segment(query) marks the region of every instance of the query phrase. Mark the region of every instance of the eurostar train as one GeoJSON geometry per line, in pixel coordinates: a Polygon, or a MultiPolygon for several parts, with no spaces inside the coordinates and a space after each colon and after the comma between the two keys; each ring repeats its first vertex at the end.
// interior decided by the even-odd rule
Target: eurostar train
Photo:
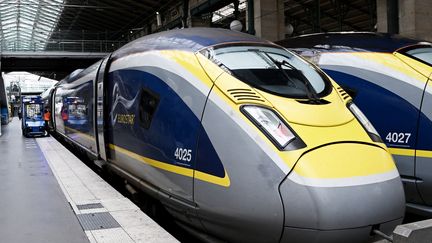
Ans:
{"type": "Polygon", "coordinates": [[[160,201],[180,225],[209,241],[251,242],[365,242],[371,238],[374,230],[389,232],[403,219],[405,200],[399,175],[390,154],[372,126],[336,83],[322,72],[294,54],[270,42],[243,33],[220,29],[192,28],[165,32],[147,36],[127,44],[101,61],[80,72],[74,73],[57,84],[52,93],[53,123],[55,131],[67,140],[100,161],[105,161],[108,169],[125,178],[129,184],[143,190],[160,201]],[[85,117],[79,127],[70,125],[62,112],[71,98],[80,100],[80,111],[85,117]]]}
{"type": "Polygon", "coordinates": [[[297,52],[318,65],[354,98],[354,102],[365,114],[379,133],[393,155],[402,178],[406,195],[408,210],[415,213],[432,216],[432,91],[432,44],[411,39],[386,34],[368,33],[334,33],[304,36],[283,41],[280,44],[297,52]]]}
{"type": "Polygon", "coordinates": [[[21,122],[22,133],[24,137],[44,136],[48,136],[48,132],[46,128],[45,123],[43,116],[44,109],[42,100],[40,96],[22,96],[21,109],[19,116],[22,121],[21,122]]]}

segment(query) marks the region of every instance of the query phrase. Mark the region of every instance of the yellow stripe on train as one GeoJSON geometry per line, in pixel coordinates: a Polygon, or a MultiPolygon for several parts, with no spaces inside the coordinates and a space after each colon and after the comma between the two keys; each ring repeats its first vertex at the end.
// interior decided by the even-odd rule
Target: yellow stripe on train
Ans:
{"type": "Polygon", "coordinates": [[[428,158],[432,158],[432,151],[426,150],[416,150],[412,149],[396,148],[388,148],[389,152],[393,155],[410,156],[415,156],[428,158]]]}
{"type": "MultiPolygon", "coordinates": [[[[143,163],[159,169],[171,172],[177,174],[189,177],[194,177],[194,170],[192,169],[182,167],[170,164],[139,155],[133,152],[113,144],[109,144],[109,148],[116,152],[120,153],[143,163]]],[[[195,171],[195,179],[226,187],[230,187],[230,179],[227,172],[225,170],[225,177],[222,178],[199,171],[195,171]]]]}

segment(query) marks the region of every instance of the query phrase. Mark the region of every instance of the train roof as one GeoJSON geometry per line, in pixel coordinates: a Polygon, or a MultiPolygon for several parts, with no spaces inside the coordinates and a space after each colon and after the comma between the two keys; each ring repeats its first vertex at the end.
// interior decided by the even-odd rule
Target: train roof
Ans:
{"type": "Polygon", "coordinates": [[[161,32],[145,36],[129,43],[113,53],[113,57],[116,58],[129,54],[153,50],[183,50],[195,52],[206,47],[227,43],[238,43],[245,42],[252,43],[271,44],[271,42],[261,39],[255,36],[240,32],[228,30],[229,29],[213,28],[186,28],[184,29],[180,29],[161,32]]]}
{"type": "Polygon", "coordinates": [[[38,102],[42,102],[41,96],[35,95],[29,95],[25,96],[22,96],[22,102],[25,103],[32,102],[30,103],[38,102]]]}
{"type": "Polygon", "coordinates": [[[425,43],[418,40],[402,37],[398,35],[393,35],[384,33],[366,32],[339,32],[337,33],[327,33],[313,34],[296,37],[280,41],[276,44],[289,48],[313,48],[320,49],[343,50],[357,51],[362,52],[366,51],[377,52],[393,52],[401,48],[413,45],[421,44],[425,43]]]}
{"type": "MultiPolygon", "coordinates": [[[[227,43],[254,43],[270,45],[273,44],[272,42],[245,33],[218,28],[185,28],[161,32],[145,36],[131,42],[112,53],[112,58],[116,59],[130,54],[154,50],[184,50],[194,52],[210,46],[227,43]]],[[[72,82],[80,78],[97,69],[100,63],[100,61],[83,70],[77,70],[56,84],[59,85],[72,82]]]]}

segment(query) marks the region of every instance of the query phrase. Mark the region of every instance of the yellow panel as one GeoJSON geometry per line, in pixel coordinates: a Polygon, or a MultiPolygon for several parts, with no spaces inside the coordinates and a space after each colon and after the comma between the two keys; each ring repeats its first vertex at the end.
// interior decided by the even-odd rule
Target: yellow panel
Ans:
{"type": "MultiPolygon", "coordinates": [[[[307,145],[309,149],[318,146],[325,144],[337,142],[356,141],[368,143],[373,143],[371,139],[364,129],[355,118],[348,123],[339,126],[331,127],[321,127],[309,126],[294,124],[290,124],[291,126],[307,145]]],[[[384,148],[386,146],[382,143],[375,143],[375,144],[384,148]]]]}
{"type": "Polygon", "coordinates": [[[318,105],[314,105],[301,103],[294,99],[290,99],[270,94],[263,91],[259,91],[285,118],[288,122],[299,124],[314,126],[337,126],[348,122],[355,118],[346,107],[345,102],[342,102],[338,93],[334,89],[331,94],[323,98],[325,100],[331,102],[328,104],[318,105]]]}
{"type": "Polygon", "coordinates": [[[225,71],[222,69],[200,53],[196,53],[195,55],[202,67],[206,72],[209,77],[214,81],[225,71]]]}
{"type": "Polygon", "coordinates": [[[373,175],[388,172],[395,170],[395,165],[390,155],[386,150],[376,147],[368,145],[351,143],[342,143],[327,146],[314,150],[304,155],[297,164],[294,170],[297,174],[307,178],[329,179],[344,178],[373,175]]]}
{"type": "Polygon", "coordinates": [[[432,72],[432,67],[421,62],[411,58],[402,54],[398,53],[395,52],[394,55],[405,63],[419,72],[426,77],[430,77],[429,76],[432,72]]]}
{"type": "Polygon", "coordinates": [[[409,66],[403,62],[400,61],[397,57],[392,54],[388,53],[384,53],[364,52],[360,52],[358,53],[348,53],[351,55],[357,56],[366,60],[372,63],[378,63],[386,66],[396,71],[404,74],[408,76],[419,80],[423,82],[425,82],[424,76],[417,72],[416,72],[409,66]]]}

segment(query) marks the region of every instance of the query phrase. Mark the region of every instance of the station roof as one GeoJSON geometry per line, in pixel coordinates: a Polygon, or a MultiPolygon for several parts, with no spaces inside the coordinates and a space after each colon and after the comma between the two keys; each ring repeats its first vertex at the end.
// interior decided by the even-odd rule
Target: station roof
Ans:
{"type": "Polygon", "coordinates": [[[98,41],[99,45],[101,40],[117,40],[148,18],[156,16],[156,11],[169,5],[173,0],[125,0],[119,1],[107,0],[8,0],[0,2],[0,35],[2,51],[37,51],[49,49],[62,51],[65,45],[70,45],[74,44],[77,49],[83,46],[82,40],[90,40],[98,41]]]}
{"type": "MultiPolygon", "coordinates": [[[[127,38],[134,33],[138,33],[149,26],[156,18],[156,12],[162,12],[185,2],[190,4],[190,15],[205,17],[208,12],[213,12],[213,21],[232,15],[234,10],[233,5],[234,0],[198,0],[194,1],[164,0],[56,0],[7,0],[0,2],[0,36],[3,51],[38,51],[42,50],[65,51],[81,51],[110,52],[117,49],[134,38],[127,38]]],[[[319,32],[342,31],[373,31],[376,23],[376,5],[375,1],[353,0],[346,1],[322,0],[318,2],[313,0],[283,0],[285,16],[285,24],[293,26],[294,35],[299,35],[319,32]]],[[[246,8],[246,0],[239,0],[239,10],[246,8]]],[[[171,12],[165,16],[161,17],[169,19],[173,13],[171,12]]]]}
{"type": "Polygon", "coordinates": [[[13,1],[2,1],[0,4],[0,22],[1,28],[0,33],[0,37],[2,41],[2,50],[25,50],[29,49],[38,50],[43,50],[47,41],[49,38],[51,33],[55,27],[64,7],[63,4],[63,0],[37,1],[24,0],[17,0],[13,1]]]}

